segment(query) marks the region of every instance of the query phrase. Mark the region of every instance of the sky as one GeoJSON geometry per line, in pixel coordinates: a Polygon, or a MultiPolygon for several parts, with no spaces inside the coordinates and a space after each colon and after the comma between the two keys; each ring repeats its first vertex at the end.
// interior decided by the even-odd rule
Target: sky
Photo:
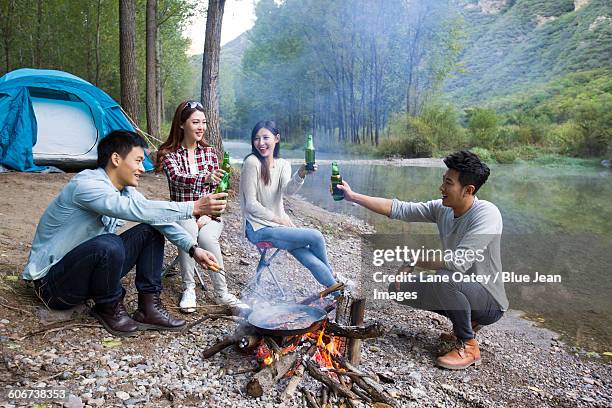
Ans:
{"type": "MultiPolygon", "coordinates": [[[[222,25],[221,46],[234,39],[254,25],[255,19],[255,11],[254,0],[226,0],[222,25]]],[[[185,36],[191,39],[192,43],[188,52],[190,55],[201,54],[204,46],[206,18],[204,12],[203,14],[193,18],[192,23],[185,32],[185,36]]]]}

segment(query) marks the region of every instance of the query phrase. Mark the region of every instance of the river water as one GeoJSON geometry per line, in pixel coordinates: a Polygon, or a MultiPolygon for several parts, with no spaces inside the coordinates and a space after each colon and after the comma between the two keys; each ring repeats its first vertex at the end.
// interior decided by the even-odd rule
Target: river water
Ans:
{"type": "MultiPolygon", "coordinates": [[[[502,255],[503,270],[533,277],[535,273],[561,276],[561,283],[508,283],[506,288],[511,308],[525,311],[528,317],[571,338],[574,343],[583,348],[602,352],[611,350],[612,302],[612,172],[606,168],[563,165],[555,166],[538,166],[525,164],[491,166],[491,177],[478,193],[479,198],[493,202],[499,208],[503,218],[502,255]]],[[[434,224],[410,224],[386,218],[344,201],[334,202],[329,193],[330,159],[340,160],[340,173],[355,191],[370,195],[412,201],[424,201],[441,198],[438,189],[445,167],[432,160],[431,167],[390,165],[380,160],[363,160],[340,154],[321,154],[317,151],[317,159],[321,161],[319,171],[307,179],[299,194],[306,200],[333,212],[353,215],[373,225],[379,234],[438,235],[434,224]]],[[[240,142],[226,142],[226,146],[237,165],[250,151],[250,145],[240,142]]],[[[282,151],[281,157],[299,160],[303,159],[303,151],[282,151]]]]}

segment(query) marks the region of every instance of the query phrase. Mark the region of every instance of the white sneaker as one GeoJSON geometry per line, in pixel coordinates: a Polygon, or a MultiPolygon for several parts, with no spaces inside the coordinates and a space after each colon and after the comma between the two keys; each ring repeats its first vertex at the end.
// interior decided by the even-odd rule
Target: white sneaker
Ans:
{"type": "Polygon", "coordinates": [[[196,296],[194,288],[188,288],[183,292],[181,300],[179,306],[182,312],[187,313],[192,313],[196,311],[196,296]]]}
{"type": "Polygon", "coordinates": [[[335,278],[337,282],[345,284],[343,290],[349,292],[355,292],[356,287],[356,283],[352,280],[338,273],[337,272],[335,278]]]}
{"type": "Polygon", "coordinates": [[[250,311],[250,307],[245,303],[241,301],[235,296],[228,292],[226,292],[221,295],[216,295],[215,298],[216,303],[220,305],[226,305],[235,307],[244,311],[250,311]]]}

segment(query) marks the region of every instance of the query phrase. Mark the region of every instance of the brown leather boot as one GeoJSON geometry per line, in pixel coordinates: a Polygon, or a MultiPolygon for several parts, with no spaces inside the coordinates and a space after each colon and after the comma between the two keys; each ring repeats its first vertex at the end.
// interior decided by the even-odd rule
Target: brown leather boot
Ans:
{"type": "Polygon", "coordinates": [[[454,349],[442,356],[438,357],[436,361],[439,366],[449,369],[459,370],[464,369],[473,364],[477,366],[480,365],[481,361],[480,351],[476,339],[472,339],[462,342],[458,342],[454,349]]]}
{"type": "Polygon", "coordinates": [[[122,296],[117,302],[113,303],[97,304],[92,308],[91,313],[103,326],[107,331],[116,336],[133,336],[137,334],[138,328],[138,323],[131,318],[127,312],[124,305],[123,300],[125,294],[125,290],[123,290],[122,296]]]}
{"type": "MultiPolygon", "coordinates": [[[[440,341],[452,343],[457,343],[458,339],[455,334],[453,332],[449,333],[441,333],[439,337],[440,341]]],[[[472,328],[474,335],[484,326],[478,324],[476,321],[471,321],[472,328]]]]}
{"type": "Polygon", "coordinates": [[[138,308],[134,313],[133,317],[138,323],[140,330],[147,330],[151,329],[156,330],[162,330],[177,331],[182,329],[185,324],[185,320],[179,319],[173,319],[163,305],[160,298],[160,293],[138,293],[138,308]]]}

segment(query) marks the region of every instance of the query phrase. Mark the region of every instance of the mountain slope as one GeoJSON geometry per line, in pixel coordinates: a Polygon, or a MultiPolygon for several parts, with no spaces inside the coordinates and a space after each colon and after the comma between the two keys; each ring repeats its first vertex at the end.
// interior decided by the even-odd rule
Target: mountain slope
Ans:
{"type": "Polygon", "coordinates": [[[468,28],[468,40],[461,59],[462,72],[447,81],[446,89],[454,99],[462,105],[480,104],[492,97],[507,95],[570,73],[596,69],[610,70],[612,55],[612,20],[609,0],[540,0],[509,0],[481,1],[461,1],[457,3],[468,28]]]}

